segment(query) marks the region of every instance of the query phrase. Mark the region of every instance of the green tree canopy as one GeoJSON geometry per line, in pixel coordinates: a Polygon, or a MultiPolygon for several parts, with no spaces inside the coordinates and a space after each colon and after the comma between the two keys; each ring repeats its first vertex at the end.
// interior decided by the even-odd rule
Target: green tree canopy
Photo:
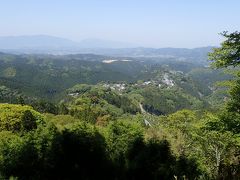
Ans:
{"type": "Polygon", "coordinates": [[[220,67],[237,66],[240,64],[240,32],[236,31],[232,33],[228,33],[227,30],[220,34],[227,39],[221,43],[221,47],[213,49],[213,52],[209,53],[209,58],[212,62],[213,60],[213,65],[218,68],[220,67]]]}
{"type": "Polygon", "coordinates": [[[0,131],[4,130],[9,131],[15,132],[28,131],[36,128],[38,124],[42,124],[43,122],[44,116],[39,113],[33,110],[33,108],[29,106],[16,105],[10,104],[0,104],[0,131]]]}

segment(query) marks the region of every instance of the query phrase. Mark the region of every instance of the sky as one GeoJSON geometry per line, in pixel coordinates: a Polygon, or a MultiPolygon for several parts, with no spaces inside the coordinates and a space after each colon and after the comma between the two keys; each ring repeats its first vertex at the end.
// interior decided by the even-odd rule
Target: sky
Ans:
{"type": "Polygon", "coordinates": [[[65,38],[77,41],[84,39],[92,38],[133,43],[139,46],[160,48],[163,47],[173,47],[190,48],[206,46],[216,46],[223,40],[219,33],[226,30],[230,32],[240,30],[240,0],[37,0],[0,0],[0,36],[37,35],[51,35],[65,38]]]}

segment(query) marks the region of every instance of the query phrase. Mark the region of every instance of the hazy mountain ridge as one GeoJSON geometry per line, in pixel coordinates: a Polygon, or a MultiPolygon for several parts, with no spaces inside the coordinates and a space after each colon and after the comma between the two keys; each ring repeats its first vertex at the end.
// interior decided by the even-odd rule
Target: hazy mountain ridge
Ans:
{"type": "Polygon", "coordinates": [[[0,48],[3,49],[23,49],[27,48],[31,49],[38,48],[45,48],[50,47],[54,48],[63,47],[76,46],[77,44],[76,42],[66,39],[52,36],[42,35],[35,35],[33,36],[6,36],[0,37],[0,48]]]}
{"type": "Polygon", "coordinates": [[[85,39],[82,40],[78,42],[67,39],[54,36],[44,35],[35,35],[29,36],[25,35],[27,36],[4,36],[0,37],[0,49],[7,50],[24,50],[26,51],[28,49],[33,51],[35,48],[39,48],[46,51],[49,49],[50,51],[53,50],[67,50],[73,48],[77,50],[77,49],[86,48],[123,48],[136,47],[136,45],[130,43],[124,42],[113,41],[98,39],[93,38],[85,39]]]}
{"type": "Polygon", "coordinates": [[[152,48],[140,47],[131,43],[112,41],[97,39],[87,39],[77,42],[70,40],[53,36],[41,35],[37,35],[35,36],[18,36],[0,37],[0,51],[10,53],[15,53],[20,54],[24,53],[31,54],[31,53],[38,54],[77,54],[81,53],[88,54],[96,54],[101,55],[129,57],[154,57],[173,58],[177,58],[180,60],[191,59],[195,59],[207,60],[207,54],[211,51],[212,47],[203,47],[190,49],[186,48],[152,48]]]}

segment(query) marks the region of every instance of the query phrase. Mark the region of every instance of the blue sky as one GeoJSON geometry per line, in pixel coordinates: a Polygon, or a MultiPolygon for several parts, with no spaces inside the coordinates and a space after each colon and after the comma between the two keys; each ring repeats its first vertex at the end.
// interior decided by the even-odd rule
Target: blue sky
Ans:
{"type": "Polygon", "coordinates": [[[221,38],[218,33],[225,30],[232,31],[240,30],[240,0],[37,0],[2,0],[0,3],[0,36],[25,35],[32,35],[41,34],[52,35],[66,38],[77,41],[87,38],[95,38],[128,42],[147,47],[187,47],[189,48],[212,45],[219,45],[221,38]]]}

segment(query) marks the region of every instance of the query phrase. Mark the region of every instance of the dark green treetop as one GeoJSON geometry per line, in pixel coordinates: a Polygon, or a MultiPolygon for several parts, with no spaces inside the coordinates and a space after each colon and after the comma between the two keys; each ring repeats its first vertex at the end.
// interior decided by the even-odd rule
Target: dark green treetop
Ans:
{"type": "Polygon", "coordinates": [[[235,66],[233,67],[240,65],[240,32],[236,31],[232,33],[228,33],[227,30],[220,34],[227,39],[221,43],[221,47],[213,49],[213,52],[209,53],[209,59],[214,62],[211,64],[218,68],[222,67],[235,66]]]}

